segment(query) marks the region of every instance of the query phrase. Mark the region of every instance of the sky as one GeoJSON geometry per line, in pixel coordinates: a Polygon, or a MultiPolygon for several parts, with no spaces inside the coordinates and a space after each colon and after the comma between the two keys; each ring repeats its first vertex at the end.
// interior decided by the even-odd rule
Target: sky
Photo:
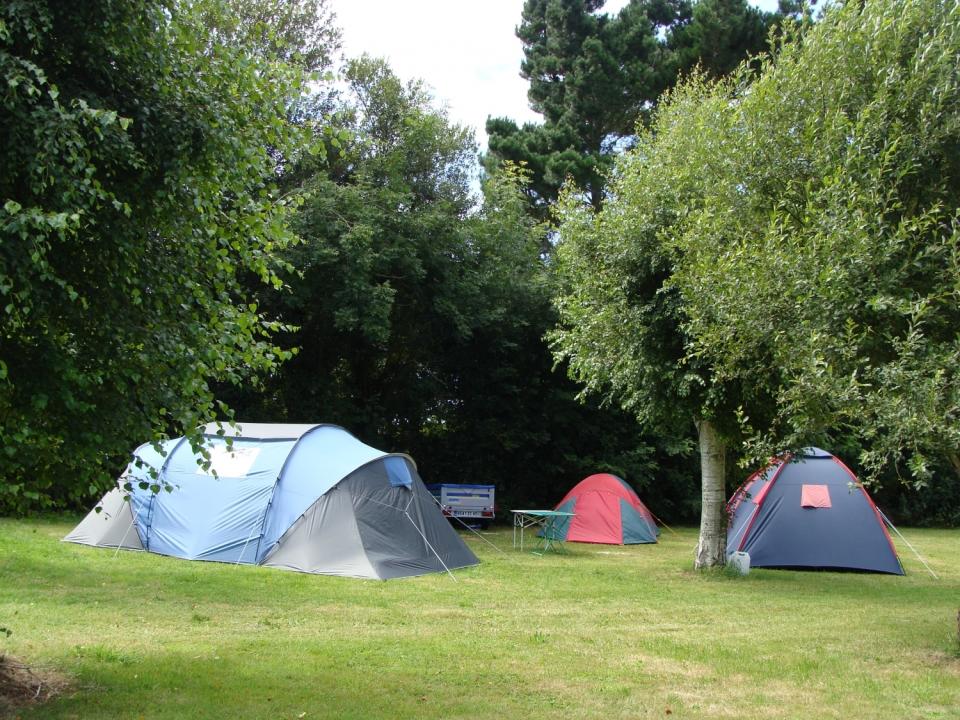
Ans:
{"type": "MultiPolygon", "coordinates": [[[[522,47],[514,31],[520,20],[523,0],[331,0],[330,6],[336,15],[336,24],[341,28],[344,55],[354,58],[364,53],[387,59],[394,72],[403,80],[422,79],[431,88],[438,104],[445,106],[453,122],[473,128],[478,142],[484,148],[486,143],[484,127],[487,116],[508,117],[520,123],[542,119],[527,107],[527,83],[519,75],[522,47]]],[[[605,12],[618,12],[629,0],[608,0],[604,7],[605,12]]],[[[770,10],[776,6],[776,0],[757,0],[753,3],[770,10]]]]}

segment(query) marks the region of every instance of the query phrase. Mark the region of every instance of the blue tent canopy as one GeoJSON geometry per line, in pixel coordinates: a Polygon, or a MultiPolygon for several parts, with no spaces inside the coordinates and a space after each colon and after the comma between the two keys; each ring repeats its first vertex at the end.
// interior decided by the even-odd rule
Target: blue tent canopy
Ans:
{"type": "Polygon", "coordinates": [[[66,540],[99,546],[105,532],[114,544],[187,559],[279,566],[309,572],[376,577],[399,577],[477,564],[477,559],[446,521],[417,474],[413,461],[405,455],[389,454],[364,444],[340,426],[244,424],[233,427],[214,424],[205,427],[202,452],[183,438],[139,447],[120,482],[131,486],[128,510],[120,507],[111,519],[88,516],[66,540]],[[116,527],[107,532],[102,523],[128,523],[127,539],[118,542],[116,527]],[[157,485],[170,487],[172,492],[153,492],[157,485]]]}
{"type": "Polygon", "coordinates": [[[749,553],[751,567],[843,569],[903,575],[903,570],[880,514],[873,502],[854,474],[837,458],[820,448],[808,448],[793,456],[780,458],[754,474],[741,486],[728,503],[729,520],[727,546],[728,554],[738,551],[749,553]]]}

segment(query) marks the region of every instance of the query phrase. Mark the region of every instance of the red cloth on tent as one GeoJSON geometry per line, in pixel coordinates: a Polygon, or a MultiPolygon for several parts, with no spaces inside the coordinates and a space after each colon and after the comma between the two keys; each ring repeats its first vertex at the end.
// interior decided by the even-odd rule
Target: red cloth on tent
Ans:
{"type": "Polygon", "coordinates": [[[610,544],[623,544],[622,519],[620,509],[620,498],[616,494],[604,492],[590,492],[578,496],[575,508],[576,517],[572,518],[566,540],[571,541],[610,544]]]}
{"type": "Polygon", "coordinates": [[[828,508],[832,507],[829,493],[829,489],[827,485],[813,484],[802,484],[801,506],[813,508],[828,508]]]}

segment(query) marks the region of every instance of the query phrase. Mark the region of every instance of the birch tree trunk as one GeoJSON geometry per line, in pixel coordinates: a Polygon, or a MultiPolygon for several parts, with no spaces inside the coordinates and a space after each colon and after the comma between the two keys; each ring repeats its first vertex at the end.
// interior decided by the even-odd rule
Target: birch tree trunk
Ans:
{"type": "Polygon", "coordinates": [[[960,454],[952,451],[948,453],[948,458],[956,474],[960,477],[960,454]]]}
{"type": "Polygon", "coordinates": [[[725,565],[726,549],[726,529],[724,520],[725,494],[725,447],[712,422],[708,420],[702,420],[697,423],[701,463],[702,505],[699,543],[696,552],[695,567],[698,569],[725,565]]]}

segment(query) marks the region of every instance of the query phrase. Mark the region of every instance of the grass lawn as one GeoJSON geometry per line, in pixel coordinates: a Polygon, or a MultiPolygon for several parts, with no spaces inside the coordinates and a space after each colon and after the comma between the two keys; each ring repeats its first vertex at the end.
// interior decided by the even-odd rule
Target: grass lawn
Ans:
{"type": "Polygon", "coordinates": [[[960,656],[957,613],[960,608],[960,531],[912,530],[904,532],[942,577],[935,581],[903,546],[907,577],[844,573],[755,570],[743,578],[691,570],[696,531],[665,532],[660,545],[623,547],[569,545],[567,554],[539,556],[512,550],[509,528],[484,534],[502,553],[469,534],[464,537],[483,562],[458,573],[384,582],[302,575],[278,570],[183,561],[146,554],[102,550],[58,542],[74,523],[69,521],[0,521],[0,625],[13,631],[0,650],[42,668],[58,671],[71,682],[64,694],[46,705],[17,711],[25,719],[122,719],[511,718],[960,718],[960,656]]]}

